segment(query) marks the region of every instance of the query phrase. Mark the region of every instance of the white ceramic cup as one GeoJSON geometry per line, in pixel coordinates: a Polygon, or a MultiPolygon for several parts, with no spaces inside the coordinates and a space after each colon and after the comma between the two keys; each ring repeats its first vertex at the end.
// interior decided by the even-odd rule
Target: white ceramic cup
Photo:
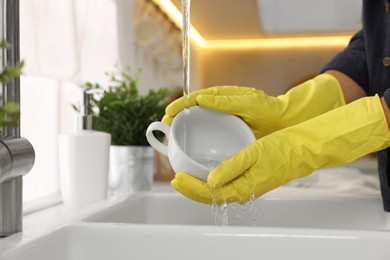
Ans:
{"type": "Polygon", "coordinates": [[[253,133],[246,123],[236,116],[220,112],[208,110],[198,106],[194,106],[189,109],[190,113],[186,113],[184,110],[175,117],[170,127],[161,122],[154,122],[150,124],[146,132],[147,140],[153,148],[168,157],[173,169],[176,173],[181,172],[186,172],[199,179],[206,181],[210,170],[224,160],[230,157],[242,149],[256,140],[253,133]],[[168,146],[154,137],[153,131],[160,131],[164,133],[168,140],[168,146]],[[183,145],[186,145],[186,153],[183,145]],[[186,135],[186,142],[184,139],[186,135]]]}

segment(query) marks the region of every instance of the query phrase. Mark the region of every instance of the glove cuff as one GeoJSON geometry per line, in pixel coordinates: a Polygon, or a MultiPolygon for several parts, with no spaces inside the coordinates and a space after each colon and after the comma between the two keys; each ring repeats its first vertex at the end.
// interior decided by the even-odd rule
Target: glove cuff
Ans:
{"type": "Polygon", "coordinates": [[[329,74],[321,74],[312,79],[305,82],[293,88],[284,95],[278,96],[279,103],[281,107],[279,110],[283,113],[278,117],[279,121],[279,129],[280,129],[300,123],[339,107],[345,105],[345,100],[339,81],[333,76],[329,74]]]}

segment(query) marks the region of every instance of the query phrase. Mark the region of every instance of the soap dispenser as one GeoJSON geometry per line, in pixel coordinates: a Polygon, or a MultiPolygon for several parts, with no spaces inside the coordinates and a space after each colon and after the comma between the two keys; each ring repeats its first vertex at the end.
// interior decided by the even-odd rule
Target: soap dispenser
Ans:
{"type": "Polygon", "coordinates": [[[96,131],[96,118],[90,114],[90,99],[92,94],[90,89],[81,89],[80,106],[79,112],[76,116],[75,129],[73,133],[59,135],[59,160],[60,178],[62,198],[64,205],[69,209],[79,209],[88,205],[107,198],[108,177],[109,167],[109,153],[111,141],[111,135],[107,133],[96,131]]]}

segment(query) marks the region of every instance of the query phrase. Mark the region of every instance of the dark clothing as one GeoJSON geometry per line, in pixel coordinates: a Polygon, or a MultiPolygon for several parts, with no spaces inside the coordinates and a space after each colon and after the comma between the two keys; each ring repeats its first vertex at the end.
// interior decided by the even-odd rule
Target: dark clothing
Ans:
{"type": "MultiPolygon", "coordinates": [[[[349,45],[344,51],[340,53],[321,70],[324,71],[331,69],[341,71],[350,77],[362,87],[368,95],[378,94],[382,96],[385,90],[390,88],[390,0],[363,0],[363,11],[362,30],[355,34],[351,40],[349,45]]],[[[378,168],[384,207],[386,211],[390,212],[390,166],[389,162],[390,154],[390,148],[377,152],[378,160],[378,168]]]]}

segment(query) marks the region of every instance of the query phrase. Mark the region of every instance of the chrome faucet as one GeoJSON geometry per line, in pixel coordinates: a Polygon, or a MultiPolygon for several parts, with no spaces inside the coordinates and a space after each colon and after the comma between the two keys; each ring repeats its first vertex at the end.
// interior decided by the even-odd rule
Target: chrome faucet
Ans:
{"type": "MultiPolygon", "coordinates": [[[[9,236],[22,230],[22,176],[26,174],[32,169],[35,159],[35,152],[30,142],[26,139],[20,136],[20,128],[10,128],[4,127],[3,134],[0,138],[0,237],[9,236]]],[[[14,66],[20,61],[19,52],[19,46],[20,42],[19,33],[19,0],[2,0],[2,22],[3,36],[8,43],[10,43],[11,47],[3,50],[3,58],[2,62],[3,68],[6,64],[14,66]]],[[[10,80],[5,84],[2,85],[2,106],[9,102],[20,104],[20,79],[17,77],[10,80]]]]}

